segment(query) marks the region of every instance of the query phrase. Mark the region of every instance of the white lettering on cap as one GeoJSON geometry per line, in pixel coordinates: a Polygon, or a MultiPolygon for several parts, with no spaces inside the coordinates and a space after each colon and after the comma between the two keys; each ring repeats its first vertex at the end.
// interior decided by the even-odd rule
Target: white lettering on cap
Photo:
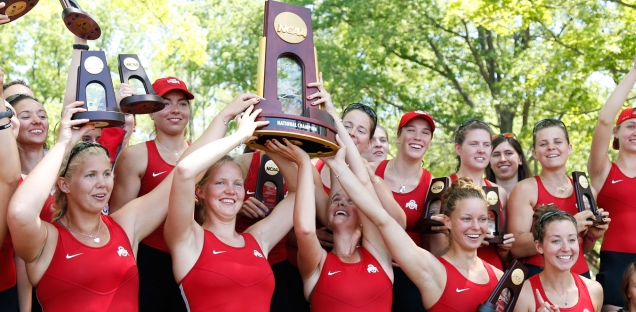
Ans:
{"type": "Polygon", "coordinates": [[[169,79],[165,82],[169,83],[174,84],[180,84],[180,83],[177,79],[171,78],[173,79],[169,79]]]}

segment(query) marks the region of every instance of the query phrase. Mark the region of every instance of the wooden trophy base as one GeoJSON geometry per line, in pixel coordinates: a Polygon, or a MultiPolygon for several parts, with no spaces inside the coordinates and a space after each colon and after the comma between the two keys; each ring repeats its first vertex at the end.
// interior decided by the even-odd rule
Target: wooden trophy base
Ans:
{"type": "Polygon", "coordinates": [[[101,30],[99,26],[95,20],[86,12],[80,9],[72,7],[68,7],[63,10],[62,14],[62,18],[67,28],[75,35],[80,38],[87,40],[94,40],[98,39],[101,35],[101,30]]]}
{"type": "Polygon", "coordinates": [[[93,124],[97,128],[117,127],[125,124],[125,115],[119,112],[107,111],[89,111],[87,112],[77,113],[73,115],[72,119],[89,119],[89,124],[93,124]]]}
{"type": "Polygon", "coordinates": [[[140,114],[147,114],[156,112],[162,110],[165,106],[163,98],[153,94],[143,94],[139,95],[135,95],[127,97],[121,100],[120,104],[120,108],[123,113],[140,114]]]}
{"type": "Polygon", "coordinates": [[[23,16],[29,12],[38,2],[38,0],[4,0],[5,4],[4,8],[0,9],[0,15],[7,15],[11,22],[23,16]]]}
{"type": "Polygon", "coordinates": [[[415,222],[414,229],[415,231],[422,234],[435,234],[440,233],[440,232],[432,230],[431,228],[435,226],[443,226],[444,224],[440,222],[433,220],[429,218],[423,218],[415,222]]]}
{"type": "Polygon", "coordinates": [[[494,238],[486,238],[485,241],[489,242],[491,244],[502,244],[504,240],[504,236],[497,235],[496,234],[494,238]]]}

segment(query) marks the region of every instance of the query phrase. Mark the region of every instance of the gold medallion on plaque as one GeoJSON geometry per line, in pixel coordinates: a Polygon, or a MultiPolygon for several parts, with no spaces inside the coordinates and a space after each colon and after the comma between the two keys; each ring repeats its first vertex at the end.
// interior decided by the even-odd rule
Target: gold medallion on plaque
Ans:
{"type": "Polygon", "coordinates": [[[488,192],[488,193],[486,197],[486,200],[489,205],[494,205],[498,202],[499,198],[498,199],[498,194],[492,191],[488,192]]]}
{"type": "Polygon", "coordinates": [[[442,191],[445,187],[445,185],[443,181],[438,181],[432,184],[431,189],[432,193],[436,194],[442,191]]]}
{"type": "Polygon", "coordinates": [[[296,14],[289,12],[282,12],[276,16],[274,23],[274,27],[276,32],[280,38],[289,43],[296,44],[304,41],[307,36],[307,27],[305,23],[301,17],[296,14]]]}
{"type": "Polygon", "coordinates": [[[27,6],[26,2],[22,1],[20,1],[15,3],[8,8],[6,9],[5,14],[9,17],[19,14],[23,12],[27,6]]]}
{"type": "Polygon", "coordinates": [[[579,184],[585,189],[586,189],[590,186],[589,185],[587,178],[585,176],[581,175],[578,180],[579,180],[579,184]]]}
{"type": "Polygon", "coordinates": [[[512,282],[516,285],[520,285],[524,280],[524,273],[521,269],[517,268],[512,272],[511,277],[512,282]]]}

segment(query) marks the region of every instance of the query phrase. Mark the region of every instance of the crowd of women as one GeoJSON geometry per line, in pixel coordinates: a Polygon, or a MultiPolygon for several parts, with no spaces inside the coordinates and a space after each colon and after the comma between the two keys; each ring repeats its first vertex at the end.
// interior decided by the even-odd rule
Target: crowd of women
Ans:
{"type": "MultiPolygon", "coordinates": [[[[286,139],[267,141],[268,153],[257,151],[231,158],[228,153],[251,139],[254,130],[268,123],[255,120],[260,111],[253,106],[263,99],[253,94],[240,94],[215,116],[203,134],[194,143],[185,140],[193,96],[183,81],[173,76],[155,80],[153,90],[164,99],[165,108],[150,115],[155,127],[152,140],[128,147],[135,124],[134,116],[128,114],[124,128],[96,129],[87,119],[73,119],[72,115],[85,110],[75,98],[80,50],[74,50],[55,144],[46,146],[49,127],[47,113],[30,88],[20,80],[4,84],[4,73],[0,72],[6,111],[0,114],[0,243],[0,311],[475,311],[490,295],[512,259],[521,259],[529,271],[514,311],[636,311],[636,240],[630,223],[636,212],[630,193],[636,186],[636,110],[622,107],[636,81],[636,68],[632,68],[600,110],[588,162],[588,171],[603,223],[592,222],[593,212],[577,209],[573,183],[566,171],[566,163],[573,150],[565,123],[548,117],[533,125],[531,154],[542,166],[538,175],[531,176],[521,145],[513,133],[494,134],[489,124],[474,118],[458,124],[453,141],[458,163],[456,171],[447,173],[453,184],[444,192],[434,234],[422,234],[414,229],[424,212],[432,174],[421,165],[437,128],[434,116],[420,110],[404,113],[396,130],[397,154],[387,161],[390,132],[378,125],[375,111],[365,104],[351,103],[339,116],[321,80],[307,85],[318,92],[306,96],[312,105],[321,105],[333,118],[340,148],[335,156],[316,160],[286,139]],[[274,160],[284,177],[287,196],[273,208],[254,198],[258,171],[265,156],[274,160]],[[490,244],[489,217],[483,186],[498,187],[506,229],[502,244],[490,244]],[[592,280],[584,255],[602,236],[600,273],[592,280]],[[608,155],[610,145],[619,152],[613,162],[608,155]],[[225,133],[232,119],[237,125],[234,133],[225,133]]],[[[122,84],[117,90],[117,101],[136,93],[130,85],[122,84]]],[[[511,298],[501,295],[497,308],[502,312],[511,298]]],[[[75,38],[79,48],[85,41],[75,38]]]]}

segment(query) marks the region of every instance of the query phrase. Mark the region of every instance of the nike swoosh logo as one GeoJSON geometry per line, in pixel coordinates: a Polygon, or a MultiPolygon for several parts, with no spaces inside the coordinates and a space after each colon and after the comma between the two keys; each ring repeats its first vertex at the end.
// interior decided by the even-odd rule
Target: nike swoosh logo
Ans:
{"type": "Polygon", "coordinates": [[[456,288],[456,292],[458,293],[463,292],[469,290],[469,288],[462,289],[456,288]]]}
{"type": "Polygon", "coordinates": [[[246,191],[247,194],[250,195],[255,194],[255,192],[246,191]]]}
{"type": "Polygon", "coordinates": [[[342,271],[340,271],[330,272],[329,270],[328,275],[329,276],[330,276],[338,273],[342,271]]]}
{"type": "Polygon", "coordinates": [[[71,255],[67,254],[66,257],[66,259],[70,259],[78,256],[83,254],[84,253],[79,253],[77,254],[71,255]]]}
{"type": "Polygon", "coordinates": [[[156,177],[167,172],[168,171],[162,171],[164,172],[155,173],[151,174],[154,176],[152,177],[156,177]]]}
{"type": "Polygon", "coordinates": [[[622,179],[620,180],[612,180],[612,184],[614,184],[622,181],[622,179]]]}
{"type": "Polygon", "coordinates": [[[227,251],[219,251],[213,250],[213,254],[216,254],[214,255],[224,253],[227,251]]]}

